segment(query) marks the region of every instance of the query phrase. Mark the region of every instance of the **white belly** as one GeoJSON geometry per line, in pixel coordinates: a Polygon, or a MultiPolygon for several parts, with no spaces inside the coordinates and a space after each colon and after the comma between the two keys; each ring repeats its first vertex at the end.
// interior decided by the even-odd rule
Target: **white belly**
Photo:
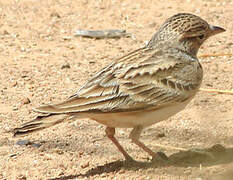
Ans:
{"type": "Polygon", "coordinates": [[[176,105],[169,106],[158,109],[149,110],[145,111],[129,112],[109,113],[93,114],[89,114],[88,117],[96,121],[109,127],[131,128],[132,128],[139,125],[144,127],[149,126],[156,123],[166,119],[177,113],[185,108],[185,106],[189,103],[191,99],[181,103],[177,103],[176,105]]]}

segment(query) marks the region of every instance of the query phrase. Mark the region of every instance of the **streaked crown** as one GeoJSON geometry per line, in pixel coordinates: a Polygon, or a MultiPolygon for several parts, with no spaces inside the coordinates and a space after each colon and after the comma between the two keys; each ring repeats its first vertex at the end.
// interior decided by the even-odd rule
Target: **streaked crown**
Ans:
{"type": "Polygon", "coordinates": [[[147,45],[152,46],[163,43],[170,42],[176,42],[174,43],[180,42],[184,40],[190,40],[190,37],[192,41],[196,42],[196,48],[198,49],[201,44],[209,37],[211,36],[219,33],[225,31],[223,28],[215,26],[209,25],[206,21],[199,17],[195,15],[187,13],[179,13],[167,19],[164,24],[163,24],[152,38],[149,43],[150,44],[147,45]]]}
{"type": "Polygon", "coordinates": [[[189,35],[193,36],[198,35],[207,31],[209,26],[207,22],[199,17],[192,14],[182,13],[183,14],[178,14],[171,17],[166,20],[159,30],[160,34],[159,32],[160,39],[165,39],[163,40],[169,39],[176,36],[183,35],[189,35]]]}

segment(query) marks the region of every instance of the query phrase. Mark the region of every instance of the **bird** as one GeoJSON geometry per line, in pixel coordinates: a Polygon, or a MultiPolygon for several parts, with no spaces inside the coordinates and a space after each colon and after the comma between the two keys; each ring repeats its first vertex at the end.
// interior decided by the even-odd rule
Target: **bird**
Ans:
{"type": "Polygon", "coordinates": [[[88,118],[106,126],[105,131],[106,135],[123,155],[126,160],[133,160],[115,137],[115,128],[132,128],[129,137],[133,143],[137,145],[145,151],[153,159],[159,155],[139,140],[142,130],[147,127],[165,120],[184,109],[193,98],[199,89],[203,78],[203,69],[197,57],[197,54],[200,47],[209,37],[224,32],[224,28],[209,24],[199,16],[188,13],[178,13],[168,18],[161,26],[146,45],[121,57],[116,59],[97,73],[91,78],[75,93],[63,102],[55,104],[43,105],[33,110],[41,114],[34,119],[12,130],[14,136],[22,135],[46,128],[71,119],[75,120],[84,118],[88,118]]]}

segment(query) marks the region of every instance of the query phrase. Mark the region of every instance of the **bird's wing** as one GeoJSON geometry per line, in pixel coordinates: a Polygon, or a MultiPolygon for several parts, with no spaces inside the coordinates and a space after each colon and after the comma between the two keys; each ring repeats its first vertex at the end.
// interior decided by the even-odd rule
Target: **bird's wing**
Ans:
{"type": "Polygon", "coordinates": [[[200,84],[192,84],[190,79],[182,78],[185,72],[188,78],[190,74],[187,73],[194,73],[192,64],[186,61],[183,61],[182,58],[174,56],[164,53],[160,50],[152,49],[146,47],[137,50],[127,55],[122,57],[103,69],[85,84],[78,92],[78,93],[72,96],[67,100],[59,104],[42,106],[34,110],[45,113],[60,113],[83,112],[91,112],[95,113],[104,112],[117,112],[136,111],[145,109],[156,108],[170,104],[176,103],[188,99],[190,95],[185,91],[193,90],[200,84]]]}

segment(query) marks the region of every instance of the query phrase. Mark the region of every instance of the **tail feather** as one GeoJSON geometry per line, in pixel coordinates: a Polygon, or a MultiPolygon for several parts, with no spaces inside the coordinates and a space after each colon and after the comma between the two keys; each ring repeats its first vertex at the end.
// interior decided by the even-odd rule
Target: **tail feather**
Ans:
{"type": "Polygon", "coordinates": [[[12,131],[14,134],[14,136],[27,134],[32,132],[44,129],[52,126],[56,124],[60,123],[65,120],[71,115],[67,114],[48,114],[50,115],[39,116],[37,117],[33,120],[23,124],[19,127],[12,130],[12,131]]]}

